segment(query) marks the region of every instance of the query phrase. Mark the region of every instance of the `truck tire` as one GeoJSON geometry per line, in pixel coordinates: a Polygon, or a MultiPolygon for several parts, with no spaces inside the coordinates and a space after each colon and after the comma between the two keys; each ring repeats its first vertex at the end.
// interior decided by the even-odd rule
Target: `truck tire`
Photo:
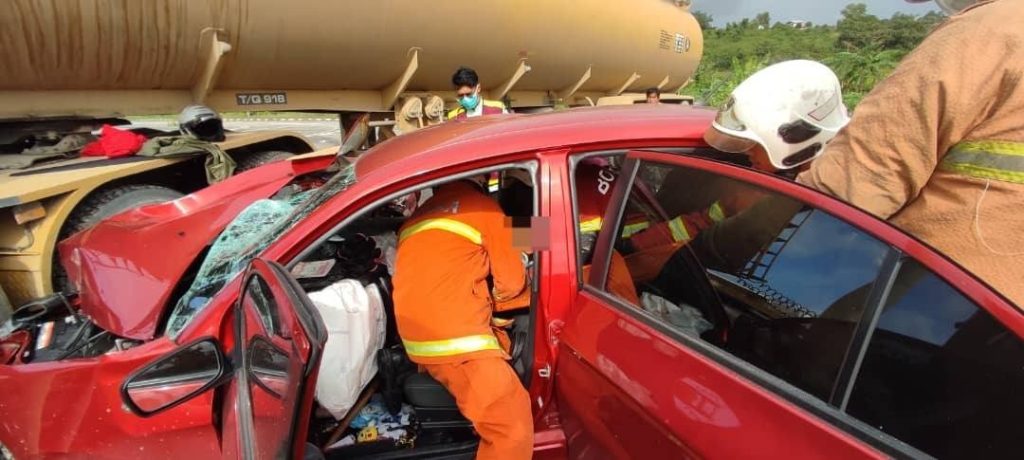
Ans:
{"type": "Polygon", "coordinates": [[[246,155],[237,160],[236,173],[246,171],[270,163],[287,159],[295,155],[291,152],[279,151],[265,151],[263,152],[258,152],[246,155]]]}
{"type": "MultiPolygon", "coordinates": [[[[106,218],[127,210],[145,205],[165,202],[182,197],[184,194],[169,188],[155,185],[122,185],[98,191],[92,194],[76,207],[62,227],[59,237],[62,240],[78,232],[86,229],[106,218]]],[[[53,290],[60,292],[68,292],[73,289],[62,266],[59,262],[59,258],[55,255],[53,265],[53,290]]]]}

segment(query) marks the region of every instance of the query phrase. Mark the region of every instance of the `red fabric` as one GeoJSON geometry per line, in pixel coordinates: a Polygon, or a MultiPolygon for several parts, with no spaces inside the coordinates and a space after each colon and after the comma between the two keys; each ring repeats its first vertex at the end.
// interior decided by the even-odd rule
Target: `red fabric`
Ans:
{"type": "Polygon", "coordinates": [[[132,132],[118,129],[110,125],[102,125],[100,138],[84,147],[81,151],[81,155],[86,156],[104,156],[110,158],[124,157],[133,155],[140,150],[143,144],[147,141],[146,137],[132,132]]]}

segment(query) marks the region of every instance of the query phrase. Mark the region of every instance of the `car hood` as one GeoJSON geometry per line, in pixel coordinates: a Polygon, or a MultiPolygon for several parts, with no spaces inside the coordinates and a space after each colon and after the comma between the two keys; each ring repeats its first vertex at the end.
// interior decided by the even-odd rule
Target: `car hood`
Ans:
{"type": "Polygon", "coordinates": [[[334,159],[333,152],[321,151],[268,165],[245,172],[195,193],[170,202],[140,207],[114,216],[61,242],[59,248],[61,261],[72,283],[78,288],[81,311],[90,317],[96,325],[118,336],[140,340],[153,339],[175,287],[197,257],[238,214],[253,202],[272,196],[297,176],[327,168],[334,159]]]}

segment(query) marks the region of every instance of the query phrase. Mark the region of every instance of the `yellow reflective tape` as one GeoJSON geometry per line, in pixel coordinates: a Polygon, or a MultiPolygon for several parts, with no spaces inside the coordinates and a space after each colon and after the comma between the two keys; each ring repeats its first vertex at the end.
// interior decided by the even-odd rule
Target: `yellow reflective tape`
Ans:
{"type": "Polygon", "coordinates": [[[581,221],[580,228],[581,233],[593,233],[597,232],[601,229],[602,225],[602,218],[593,218],[582,222],[581,221]]]}
{"type": "Polygon", "coordinates": [[[676,217],[668,222],[674,241],[679,242],[686,242],[690,241],[691,237],[681,217],[676,217]]]}
{"type": "Polygon", "coordinates": [[[719,222],[725,219],[725,213],[719,201],[714,202],[709,209],[708,213],[711,220],[715,222],[719,222]]]}
{"type": "Polygon", "coordinates": [[[940,167],[944,170],[982,179],[990,179],[1024,184],[1024,143],[1004,141],[968,141],[956,144],[943,159],[940,167]]]}
{"type": "Polygon", "coordinates": [[[450,119],[456,118],[459,115],[463,109],[461,108],[455,108],[457,109],[450,110],[447,114],[447,118],[450,119]]]}
{"type": "Polygon", "coordinates": [[[640,223],[628,224],[624,227],[622,238],[628,238],[646,229],[650,226],[649,222],[638,222],[640,223]]]}
{"type": "Polygon", "coordinates": [[[435,219],[427,219],[417,223],[401,231],[399,243],[414,235],[421,232],[431,230],[443,230],[463,237],[478,245],[482,243],[482,237],[481,233],[471,226],[462,222],[451,219],[441,218],[435,219]]]}
{"type": "Polygon", "coordinates": [[[429,341],[422,341],[422,342],[403,340],[404,347],[408,355],[420,357],[439,357],[450,356],[487,350],[502,350],[497,338],[493,335],[475,335],[443,340],[429,341]]]}
{"type": "Polygon", "coordinates": [[[505,105],[501,102],[500,101],[484,100],[483,102],[484,106],[495,108],[505,109],[505,105]]]}

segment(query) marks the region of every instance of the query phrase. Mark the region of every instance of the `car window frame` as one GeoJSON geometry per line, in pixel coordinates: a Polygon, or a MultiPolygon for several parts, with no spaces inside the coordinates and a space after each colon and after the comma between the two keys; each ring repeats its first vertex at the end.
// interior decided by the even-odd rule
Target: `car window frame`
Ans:
{"type": "MultiPolygon", "coordinates": [[[[904,259],[914,259],[938,279],[943,281],[1019,337],[1024,337],[1024,314],[996,292],[954,262],[914,237],[906,234],[892,225],[837,199],[793,181],[728,163],[696,156],[685,150],[697,153],[701,149],[632,149],[627,153],[603,220],[607,224],[595,242],[590,279],[580,282],[580,290],[601,300],[607,305],[638,320],[674,341],[695,351],[744,378],[888,455],[917,458],[930,456],[908,444],[861,421],[843,410],[849,400],[862,363],[893,283],[899,274],[904,259]],[[687,335],[605,290],[613,244],[621,230],[622,218],[634,183],[643,162],[700,170],[764,189],[799,201],[815,209],[822,211],[888,246],[888,250],[857,326],[836,382],[836,390],[826,402],[724,350],[702,340],[687,335]]],[[[578,220],[573,182],[574,218],[578,220]]],[[[580,237],[577,224],[577,242],[580,237]]]]}

